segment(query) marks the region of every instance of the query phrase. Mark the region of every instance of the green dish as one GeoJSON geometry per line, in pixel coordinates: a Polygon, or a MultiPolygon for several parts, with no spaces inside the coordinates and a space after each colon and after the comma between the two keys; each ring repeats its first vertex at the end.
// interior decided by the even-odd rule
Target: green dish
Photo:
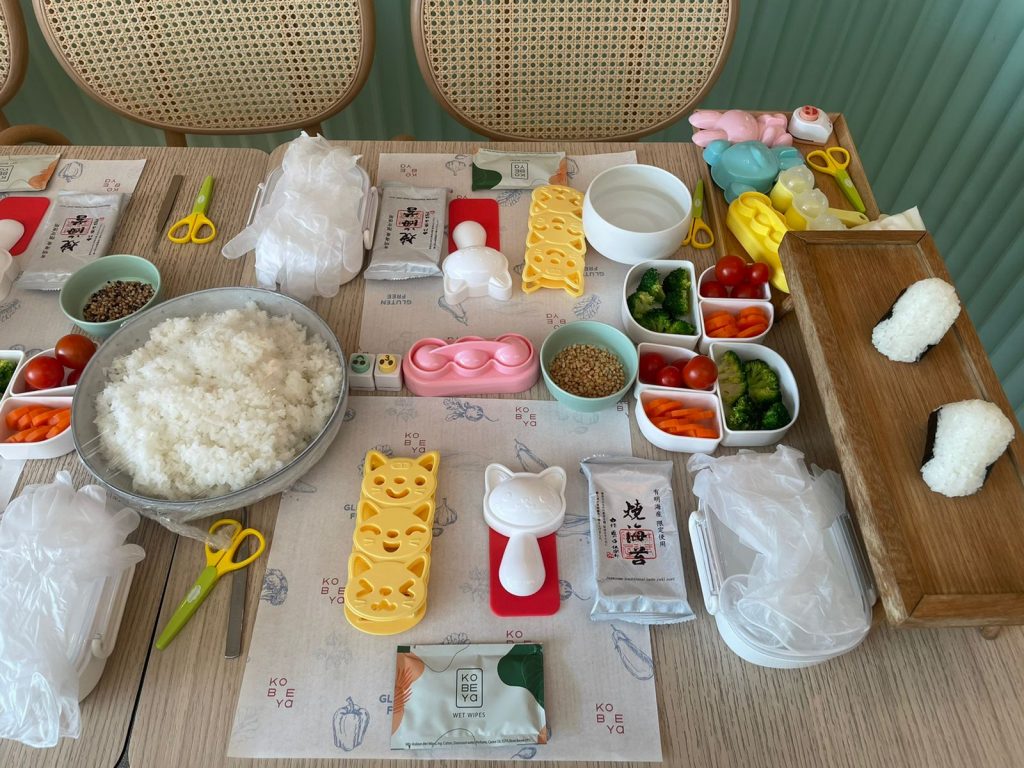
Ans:
{"type": "Polygon", "coordinates": [[[101,257],[78,270],[72,275],[61,289],[59,300],[62,311],[68,318],[89,335],[100,338],[106,338],[141,312],[157,304],[161,299],[161,280],[159,271],[152,263],[141,257],[126,254],[101,257]],[[154,295],[142,308],[120,319],[103,322],[90,322],[83,319],[82,312],[90,297],[107,283],[117,280],[143,282],[154,287],[154,295]]]}
{"type": "Polygon", "coordinates": [[[638,353],[632,341],[621,331],[604,323],[593,321],[575,321],[560,327],[547,336],[541,347],[540,358],[542,375],[549,391],[557,400],[573,410],[584,412],[596,412],[614,406],[634,383],[638,370],[638,353]],[[558,353],[572,344],[587,344],[604,349],[616,355],[623,365],[626,380],[624,386],[614,394],[597,398],[583,397],[569,393],[558,386],[551,380],[548,370],[550,363],[558,353]]]}

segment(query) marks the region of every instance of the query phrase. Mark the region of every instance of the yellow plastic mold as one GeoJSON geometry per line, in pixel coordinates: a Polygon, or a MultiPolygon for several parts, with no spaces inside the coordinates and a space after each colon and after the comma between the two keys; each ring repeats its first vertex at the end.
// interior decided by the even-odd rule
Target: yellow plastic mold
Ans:
{"type": "Polygon", "coordinates": [[[563,289],[574,297],[582,296],[584,282],[583,273],[585,262],[582,256],[561,246],[548,244],[539,244],[528,249],[524,259],[525,263],[522,275],[522,286],[525,293],[531,293],[540,288],[563,289]]]}
{"type": "Polygon", "coordinates": [[[427,592],[426,576],[431,558],[424,553],[406,563],[386,561],[376,562],[357,551],[350,556],[348,567],[348,579],[344,596],[346,609],[358,617],[374,622],[393,622],[411,619],[426,605],[427,592]]]}
{"type": "Polygon", "coordinates": [[[584,194],[570,187],[559,185],[546,185],[534,189],[531,195],[530,217],[544,212],[568,214],[582,221],[582,209],[584,198],[584,194]]]}
{"type": "Polygon", "coordinates": [[[778,290],[789,293],[788,283],[784,274],[778,253],[781,242],[788,229],[783,217],[772,207],[770,199],[766,195],[753,191],[743,193],[730,204],[726,219],[727,228],[734,234],[748,254],[756,261],[765,263],[771,266],[773,271],[771,282],[778,290]]]}
{"type": "Polygon", "coordinates": [[[421,621],[426,612],[426,604],[411,617],[399,620],[381,621],[368,620],[352,612],[346,603],[344,607],[345,617],[353,627],[367,634],[378,636],[386,636],[400,633],[412,628],[421,621]]]}
{"type": "Polygon", "coordinates": [[[436,451],[432,451],[415,458],[390,458],[377,451],[369,451],[366,456],[361,491],[363,497],[381,506],[399,506],[410,507],[433,498],[437,483],[437,474],[441,455],[436,451]]]}
{"type": "Polygon", "coordinates": [[[392,561],[407,562],[420,555],[430,553],[434,512],[434,502],[429,500],[412,507],[380,506],[362,498],[357,507],[356,528],[353,535],[354,551],[359,551],[374,561],[392,561]]]}

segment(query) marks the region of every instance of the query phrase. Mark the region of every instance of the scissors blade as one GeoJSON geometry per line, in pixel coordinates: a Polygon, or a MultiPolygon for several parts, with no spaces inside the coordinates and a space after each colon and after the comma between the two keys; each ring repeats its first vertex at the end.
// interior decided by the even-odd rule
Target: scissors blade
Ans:
{"type": "Polygon", "coordinates": [[[209,594],[220,576],[215,566],[209,564],[202,572],[170,619],[156,642],[156,649],[161,650],[165,649],[192,617],[209,594]]]}
{"type": "MultiPolygon", "coordinates": [[[[239,569],[232,574],[232,580],[226,642],[225,647],[225,658],[230,659],[239,658],[241,648],[247,580],[247,569],[239,569]]],[[[238,548],[238,559],[245,559],[249,553],[248,541],[243,541],[238,548]]],[[[241,521],[243,529],[248,527],[248,509],[243,509],[241,521]]]]}
{"type": "Polygon", "coordinates": [[[198,195],[195,200],[194,206],[192,210],[192,214],[204,214],[207,210],[212,194],[214,179],[213,175],[207,175],[202,184],[198,195]]]}

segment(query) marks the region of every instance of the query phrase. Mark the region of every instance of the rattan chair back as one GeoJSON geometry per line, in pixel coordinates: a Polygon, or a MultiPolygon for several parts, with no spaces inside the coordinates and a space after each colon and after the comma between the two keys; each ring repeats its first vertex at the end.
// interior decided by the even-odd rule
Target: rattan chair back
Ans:
{"type": "Polygon", "coordinates": [[[432,0],[413,0],[411,26],[418,63],[429,88],[452,116],[476,132],[498,140],[631,140],[667,127],[695,106],[715,82],[728,56],[739,14],[739,0],[432,0]]]}
{"type": "Polygon", "coordinates": [[[285,2],[262,0],[33,0],[36,17],[47,41],[62,66],[85,92],[124,116],[169,132],[208,134],[260,133],[314,126],[348,106],[365,83],[372,61],[375,37],[373,0],[292,0],[285,2]]]}

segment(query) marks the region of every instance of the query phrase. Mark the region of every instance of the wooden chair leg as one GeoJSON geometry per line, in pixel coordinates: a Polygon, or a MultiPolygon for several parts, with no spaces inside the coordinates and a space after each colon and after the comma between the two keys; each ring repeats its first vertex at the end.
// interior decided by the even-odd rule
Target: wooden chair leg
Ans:
{"type": "Polygon", "coordinates": [[[164,129],[165,142],[168,147],[187,147],[187,136],[183,133],[164,129]]]}
{"type": "Polygon", "coordinates": [[[993,640],[997,638],[1002,630],[1002,626],[988,626],[980,628],[980,632],[983,638],[987,640],[993,640]]]}
{"type": "Polygon", "coordinates": [[[0,131],[0,145],[17,145],[29,143],[35,143],[49,145],[70,145],[71,141],[61,133],[45,126],[37,125],[15,125],[0,131]]]}
{"type": "Polygon", "coordinates": [[[321,123],[313,123],[305,126],[303,130],[311,136],[324,135],[323,129],[321,123]]]}

